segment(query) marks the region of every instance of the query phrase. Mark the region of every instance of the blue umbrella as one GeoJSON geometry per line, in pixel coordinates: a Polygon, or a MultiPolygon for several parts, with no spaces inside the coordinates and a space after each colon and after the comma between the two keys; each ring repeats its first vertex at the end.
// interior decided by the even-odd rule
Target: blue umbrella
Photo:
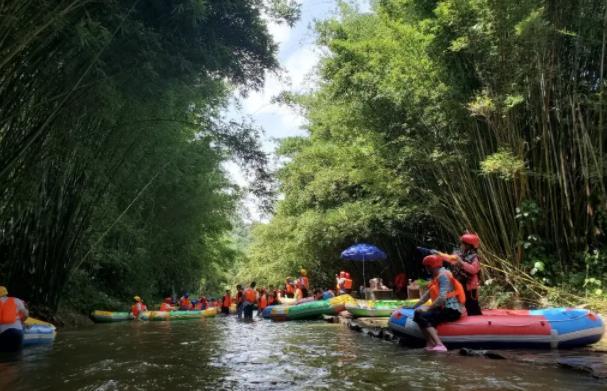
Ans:
{"type": "Polygon", "coordinates": [[[365,271],[364,265],[366,261],[372,261],[385,260],[387,257],[386,253],[377,247],[373,245],[364,243],[360,243],[352,246],[348,248],[341,253],[341,259],[347,260],[358,261],[363,261],[363,286],[366,286],[365,271]]]}

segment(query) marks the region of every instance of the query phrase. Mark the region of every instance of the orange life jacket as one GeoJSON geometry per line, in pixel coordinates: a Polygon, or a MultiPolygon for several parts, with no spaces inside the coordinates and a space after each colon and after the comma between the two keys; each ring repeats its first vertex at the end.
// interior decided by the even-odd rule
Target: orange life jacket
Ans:
{"type": "Polygon", "coordinates": [[[170,311],[172,310],[172,306],[168,303],[162,303],[160,306],[160,311],[170,311]]]}
{"type": "Polygon", "coordinates": [[[255,303],[257,299],[257,294],[255,290],[251,288],[247,288],[244,292],[244,296],[246,301],[250,303],[255,303]]]}
{"type": "MultiPolygon", "coordinates": [[[[451,272],[446,271],[447,276],[448,276],[453,287],[452,291],[447,293],[447,298],[457,297],[459,303],[464,304],[466,300],[465,297],[465,292],[463,287],[461,283],[453,276],[451,272]]],[[[437,277],[432,280],[428,287],[432,301],[436,301],[440,294],[440,288],[437,275],[437,277]]]]}
{"type": "Polygon", "coordinates": [[[182,298],[180,301],[180,308],[182,308],[191,309],[192,307],[191,300],[190,302],[189,298],[182,298]]]}
{"type": "Polygon", "coordinates": [[[17,307],[16,302],[13,297],[8,297],[4,302],[0,301],[0,324],[11,324],[17,321],[17,307]]]}
{"type": "Polygon", "coordinates": [[[353,281],[350,279],[345,279],[344,282],[344,289],[352,289],[352,287],[353,281]]]}
{"type": "Polygon", "coordinates": [[[231,304],[232,300],[232,298],[228,295],[224,295],[223,300],[222,306],[225,307],[229,308],[231,304]]]}
{"type": "Polygon", "coordinates": [[[268,304],[267,296],[264,294],[262,294],[259,300],[258,307],[259,310],[262,310],[266,308],[268,304]]]}

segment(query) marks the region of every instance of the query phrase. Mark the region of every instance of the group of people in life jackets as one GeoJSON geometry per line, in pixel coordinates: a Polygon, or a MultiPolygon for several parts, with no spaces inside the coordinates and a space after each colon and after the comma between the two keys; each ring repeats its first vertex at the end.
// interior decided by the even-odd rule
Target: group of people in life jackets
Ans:
{"type": "Polygon", "coordinates": [[[465,233],[460,238],[460,249],[452,255],[433,250],[431,254],[424,257],[422,263],[428,272],[432,275],[432,279],[428,286],[426,291],[413,307],[415,311],[413,320],[417,323],[426,339],[426,350],[437,352],[446,352],[447,349],[437,334],[436,326],[442,323],[455,321],[464,315],[471,316],[482,315],[478,299],[480,260],[477,252],[480,246],[480,239],[478,235],[473,233],[465,233]],[[430,299],[432,300],[431,305],[425,309],[419,309],[430,299]]]}
{"type": "MultiPolygon", "coordinates": [[[[197,299],[190,299],[189,293],[185,292],[182,297],[177,300],[167,296],[160,305],[159,308],[160,311],[174,311],[178,310],[182,311],[203,310],[210,307],[220,307],[220,300],[209,300],[205,297],[201,296],[197,299]]],[[[131,313],[137,320],[142,312],[148,311],[148,308],[140,296],[134,296],[134,302],[131,307],[131,313]]]]}
{"type": "Polygon", "coordinates": [[[327,299],[336,295],[332,290],[315,289],[310,295],[310,283],[306,270],[301,268],[299,278],[286,277],[284,286],[276,289],[272,284],[267,288],[257,286],[256,282],[252,282],[249,287],[245,289],[240,285],[236,285],[236,295],[233,297],[230,290],[226,290],[222,299],[221,308],[222,313],[229,314],[231,305],[236,303],[236,313],[239,319],[252,320],[254,309],[257,309],[259,316],[265,308],[271,305],[279,304],[282,298],[294,299],[297,304],[315,300],[327,299]]]}
{"type": "Polygon", "coordinates": [[[29,314],[28,310],[24,302],[18,298],[14,297],[8,296],[8,289],[4,286],[0,286],[0,352],[14,352],[19,350],[22,346],[24,335],[24,321],[28,318],[29,314]]]}

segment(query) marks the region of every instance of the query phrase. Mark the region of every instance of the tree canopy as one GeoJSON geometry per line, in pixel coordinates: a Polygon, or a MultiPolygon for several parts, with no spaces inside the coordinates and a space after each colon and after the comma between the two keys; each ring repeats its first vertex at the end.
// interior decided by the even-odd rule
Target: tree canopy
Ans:
{"type": "Polygon", "coordinates": [[[340,251],[355,241],[369,241],[384,247],[390,255],[389,271],[407,270],[413,277],[419,273],[419,260],[414,251],[415,244],[449,249],[465,229],[475,231],[481,236],[486,278],[496,277],[513,291],[532,291],[540,297],[557,285],[575,286],[590,294],[602,294],[599,280],[604,280],[606,191],[605,182],[604,71],[607,9],[604,2],[504,1],[466,0],[384,0],[376,2],[372,13],[361,13],[343,3],[338,17],[316,25],[318,44],[326,53],[318,69],[319,87],[308,93],[287,97],[302,109],[308,122],[309,137],[284,140],[279,151],[288,161],[278,174],[283,197],[271,222],[254,228],[249,267],[257,279],[269,274],[276,281],[301,265],[317,271],[318,283],[330,285],[333,274],[344,266],[336,261],[340,251]]]}

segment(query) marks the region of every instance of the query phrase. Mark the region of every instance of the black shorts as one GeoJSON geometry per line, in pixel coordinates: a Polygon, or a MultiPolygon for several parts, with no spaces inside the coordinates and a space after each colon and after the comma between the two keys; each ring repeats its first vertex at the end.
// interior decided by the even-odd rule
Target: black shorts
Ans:
{"type": "Polygon", "coordinates": [[[437,308],[426,311],[416,310],[414,316],[413,320],[417,323],[420,328],[424,329],[430,327],[435,327],[442,323],[455,321],[461,317],[460,311],[450,308],[437,308]]]}
{"type": "Polygon", "coordinates": [[[465,290],[466,301],[465,305],[468,316],[476,316],[483,315],[478,301],[478,291],[479,290],[475,289],[471,291],[465,290]]]}

